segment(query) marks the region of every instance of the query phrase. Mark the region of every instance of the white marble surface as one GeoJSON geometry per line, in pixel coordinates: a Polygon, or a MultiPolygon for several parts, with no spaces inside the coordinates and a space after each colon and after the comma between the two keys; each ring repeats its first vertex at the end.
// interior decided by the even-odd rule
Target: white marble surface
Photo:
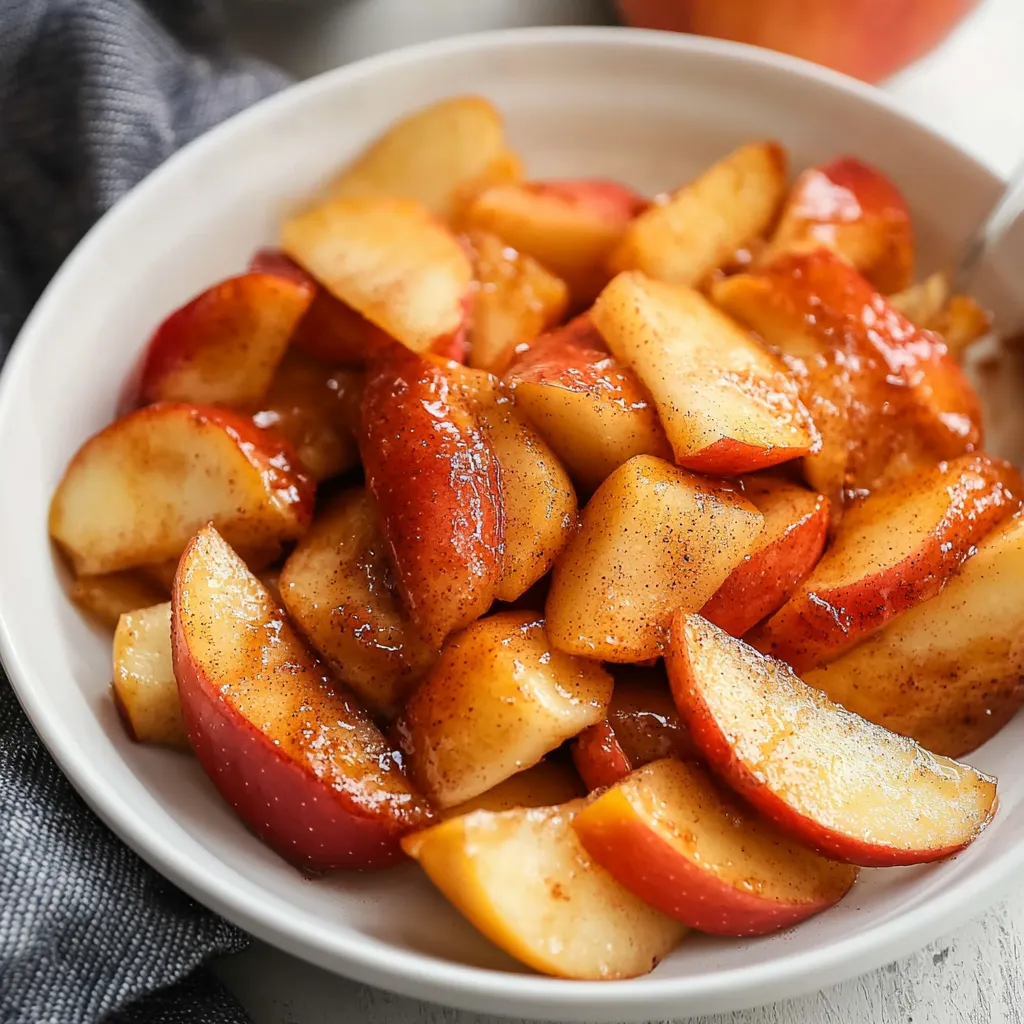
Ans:
{"type": "MultiPolygon", "coordinates": [[[[699,1019],[699,1024],[1011,1024],[1024,1023],[1024,888],[1007,894],[1006,901],[955,932],[939,937],[919,954],[811,996],[739,1013],[699,1019]]],[[[601,23],[609,19],[610,4],[598,0],[346,0],[230,0],[230,11],[245,45],[303,77],[360,57],[416,41],[468,31],[525,24],[601,23]]],[[[887,85],[897,100],[1006,176],[1024,155],[1024,4],[1021,0],[989,0],[944,46],[887,85]]],[[[422,1021],[438,1024],[490,1024],[499,1020],[423,1004],[335,977],[256,942],[248,952],[217,965],[221,975],[247,1007],[256,1024],[327,1024],[342,1020],[370,1024],[422,1021]]]]}

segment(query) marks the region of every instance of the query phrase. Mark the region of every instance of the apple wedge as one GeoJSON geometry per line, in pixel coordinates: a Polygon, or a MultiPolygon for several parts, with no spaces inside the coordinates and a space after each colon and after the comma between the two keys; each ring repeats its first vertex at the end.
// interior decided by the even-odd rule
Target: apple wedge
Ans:
{"type": "Polygon", "coordinates": [[[867,640],[824,667],[805,674],[805,681],[823,691],[828,697],[876,724],[910,737],[929,749],[951,757],[964,756],[995,735],[1024,704],[1024,579],[1024,519],[1016,517],[990,533],[937,596],[909,610],[867,640]]]}
{"type": "Polygon", "coordinates": [[[760,935],[790,927],[834,905],[852,888],[859,868],[826,859],[786,836],[723,789],[699,765],[666,758],[638,770],[585,806],[576,816],[572,825],[589,855],[627,889],[652,906],[688,926],[710,934],[737,936],[760,935]]]}
{"type": "Polygon", "coordinates": [[[734,636],[742,636],[769,615],[781,607],[800,581],[812,571],[824,552],[830,518],[829,503],[823,496],[781,479],[755,476],[744,479],[742,493],[764,516],[764,526],[747,558],[736,567],[728,578],[700,611],[701,615],[734,636]]]}
{"type": "MultiPolygon", "coordinates": [[[[484,98],[472,95],[451,97],[430,105],[399,120],[366,148],[328,187],[329,194],[338,197],[396,197],[417,200],[439,217],[449,219],[456,210],[458,197],[468,186],[495,178],[497,169],[519,164],[506,147],[502,117],[495,107],[484,98]]],[[[498,177],[507,177],[509,172],[504,169],[498,177]]]]}
{"type": "Polygon", "coordinates": [[[905,611],[936,595],[985,535],[1020,509],[1024,482],[1014,467],[985,455],[968,455],[921,473],[907,475],[850,507],[841,521],[834,542],[811,573],[795,589],[785,604],[749,637],[752,645],[786,661],[798,672],[829,662],[905,611]]]}
{"type": "Polygon", "coordinates": [[[628,225],[647,205],[647,201],[627,187],[616,182],[584,179],[495,185],[480,192],[464,212],[463,221],[465,228],[485,231],[495,235],[520,252],[531,256],[568,285],[575,309],[589,304],[611,276],[606,268],[607,257],[622,237],[628,225]]]}
{"type": "Polygon", "coordinates": [[[437,361],[425,359],[399,346],[395,346],[371,365],[364,390],[359,444],[369,490],[380,509],[384,533],[403,604],[426,642],[438,647],[448,634],[474,621],[491,606],[502,578],[505,537],[500,473],[491,442],[481,427],[470,398],[462,391],[454,370],[437,361]]]}
{"type": "Polygon", "coordinates": [[[171,602],[166,602],[150,607],[141,608],[121,615],[113,639],[113,698],[129,734],[137,742],[158,744],[190,750],[183,723],[177,684],[173,670],[171,644],[171,602]]]}
{"type": "Polygon", "coordinates": [[[510,810],[497,813],[482,810],[451,819],[405,838],[402,846],[422,867],[432,882],[483,935],[529,967],[557,977],[585,980],[628,978],[647,973],[684,938],[686,928],[633,895],[590,858],[572,827],[573,819],[583,806],[582,800],[555,807],[510,810]]]}
{"type": "Polygon", "coordinates": [[[400,836],[427,823],[430,811],[410,787],[388,744],[366,714],[333,682],[263,586],[211,526],[198,532],[182,557],[172,599],[171,629],[173,661],[186,733],[204,770],[239,817],[284,858],[310,870],[383,868],[401,858],[400,836]]]}
{"type": "Polygon", "coordinates": [[[481,429],[491,445],[501,481],[501,509],[504,526],[504,548],[501,560],[501,576],[495,592],[496,599],[509,603],[515,602],[546,574],[575,531],[577,523],[577,502],[572,483],[554,453],[515,406],[510,390],[496,378],[482,371],[450,368],[470,397],[481,429]]]}
{"type": "Polygon", "coordinates": [[[70,595],[75,604],[99,623],[109,628],[115,628],[123,614],[165,602],[170,592],[140,569],[99,575],[81,576],[75,579],[70,588],[70,595]]]}
{"type": "Polygon", "coordinates": [[[698,286],[711,272],[732,260],[734,253],[765,233],[772,223],[785,194],[787,171],[785,150],[773,141],[747,144],[719,161],[662,203],[653,204],[630,224],[610,257],[609,264],[613,272],[637,270],[656,280],[690,286],[698,286]]]}
{"type": "Polygon", "coordinates": [[[288,276],[251,271],[213,286],[166,318],[151,338],[140,373],[139,397],[142,404],[164,401],[240,405],[258,401],[266,392],[296,328],[315,297],[314,285],[288,276]]]}
{"type": "Polygon", "coordinates": [[[769,245],[761,255],[761,262],[768,263],[781,253],[814,251],[820,248],[830,249],[848,261],[882,294],[902,292],[913,281],[914,237],[910,214],[903,196],[890,179],[877,169],[852,157],[841,157],[827,164],[807,170],[799,176],[788,197],[769,245]]]}
{"type": "Polygon", "coordinates": [[[567,285],[530,256],[520,253],[493,234],[473,230],[466,237],[472,256],[476,288],[469,338],[468,364],[499,375],[507,369],[518,343],[531,340],[562,321],[568,307],[569,295],[567,285]]]}
{"type": "Polygon", "coordinates": [[[786,664],[763,655],[696,615],[675,614],[666,662],[676,706],[711,768],[745,799],[778,826],[826,856],[865,866],[895,866],[936,860],[962,850],[977,838],[996,812],[996,780],[970,767],[926,750],[912,740],[889,731],[853,714],[798,678],[786,664]]]}
{"type": "Polygon", "coordinates": [[[581,316],[562,328],[540,338],[515,360],[504,377],[514,390],[515,399],[581,487],[592,492],[619,466],[638,455],[652,455],[671,461],[672,451],[649,395],[631,370],[618,363],[609,352],[589,317],[581,316]]]}
{"type": "Polygon", "coordinates": [[[449,808],[441,813],[442,818],[450,818],[480,810],[498,812],[520,808],[548,807],[566,803],[586,795],[586,790],[573,767],[563,762],[545,759],[530,767],[511,776],[485,792],[461,804],[449,808]]]}
{"type": "Polygon", "coordinates": [[[750,551],[763,525],[763,515],[740,495],[729,488],[649,456],[637,456],[609,476],[583,510],[581,527],[556,562],[546,606],[547,630],[555,646],[569,653],[614,662],[632,663],[661,655],[669,618],[674,608],[700,609],[750,551]]]}
{"type": "Polygon", "coordinates": [[[295,348],[286,353],[267,389],[252,414],[256,426],[277,432],[289,442],[300,464],[313,480],[321,481],[339,475],[356,466],[359,461],[355,432],[360,420],[363,376],[358,370],[342,369],[295,348]]]}
{"type": "Polygon", "coordinates": [[[778,360],[694,290],[652,280],[637,271],[619,274],[600,294],[589,316],[614,355],[634,371],[649,391],[679,466],[722,476],[750,472],[806,455],[816,439],[796,386],[778,360]]]}
{"type": "Polygon", "coordinates": [[[660,662],[656,667],[646,668],[626,665],[613,667],[614,689],[605,720],[587,728],[574,741],[571,749],[572,757],[580,776],[590,790],[602,788],[620,781],[635,769],[663,758],[693,759],[700,756],[688,732],[680,722],[663,667],[660,662]]]}
{"type": "Polygon", "coordinates": [[[411,779],[439,808],[451,807],[481,794],[514,774],[539,762],[546,754],[604,716],[612,691],[612,679],[600,665],[554,650],[537,613],[502,612],[480,620],[447,641],[438,662],[411,695],[396,727],[411,779]]]}
{"type": "Polygon", "coordinates": [[[473,272],[467,255],[453,235],[425,207],[411,200],[367,197],[331,200],[286,220],[281,233],[283,250],[317,279],[337,299],[408,348],[421,353],[448,344],[464,333],[473,272]]]}
{"type": "Polygon", "coordinates": [[[72,459],[51,502],[49,525],[51,535],[81,575],[101,574],[178,558],[191,537],[207,522],[213,522],[233,544],[254,550],[299,537],[309,524],[313,508],[313,489],[301,473],[285,443],[259,428],[243,415],[219,408],[178,404],[156,404],[124,416],[87,441],[72,459]]]}
{"type": "Polygon", "coordinates": [[[389,717],[395,714],[409,691],[437,660],[437,649],[423,640],[404,611],[393,586],[387,552],[378,516],[367,493],[362,488],[343,491],[320,511],[312,525],[285,562],[278,581],[281,600],[292,619],[335,676],[349,686],[372,712],[389,717]]]}

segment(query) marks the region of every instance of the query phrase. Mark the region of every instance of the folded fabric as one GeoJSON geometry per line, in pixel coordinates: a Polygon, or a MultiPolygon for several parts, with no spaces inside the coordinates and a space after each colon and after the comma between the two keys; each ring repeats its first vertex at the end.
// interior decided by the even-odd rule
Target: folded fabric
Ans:
{"type": "MultiPolygon", "coordinates": [[[[229,49],[218,4],[211,0],[17,0],[0,6],[0,360],[6,354],[21,323],[56,269],[90,225],[131,187],[178,148],[218,122],[287,83],[280,73],[229,49]]],[[[223,1024],[247,1020],[240,1008],[203,966],[213,957],[244,948],[246,936],[190,899],[154,872],[112,835],[82,802],[36,738],[7,681],[0,672],[0,1023],[5,1024],[75,1024],[103,1019],[128,1024],[223,1024]]]]}

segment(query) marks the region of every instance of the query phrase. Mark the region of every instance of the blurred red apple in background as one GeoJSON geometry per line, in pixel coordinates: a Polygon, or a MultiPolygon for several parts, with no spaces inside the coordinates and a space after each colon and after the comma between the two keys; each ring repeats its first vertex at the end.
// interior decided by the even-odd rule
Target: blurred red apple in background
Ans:
{"type": "Polygon", "coordinates": [[[808,59],[870,82],[879,81],[932,50],[980,0],[619,0],[620,11],[630,24],[641,27],[685,32],[718,37],[758,45],[808,59]]]}

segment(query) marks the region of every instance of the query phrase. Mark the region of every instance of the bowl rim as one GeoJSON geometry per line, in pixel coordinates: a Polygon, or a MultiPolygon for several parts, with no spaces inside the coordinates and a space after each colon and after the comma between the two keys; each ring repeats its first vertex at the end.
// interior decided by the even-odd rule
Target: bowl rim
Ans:
{"type": "MultiPolygon", "coordinates": [[[[196,854],[182,851],[174,839],[150,829],[136,816],[129,800],[105,779],[73,735],[67,735],[48,711],[46,690],[6,624],[0,606],[0,657],[16,694],[40,738],[78,792],[105,823],[144,860],[192,896],[268,943],[348,977],[418,998],[472,1010],[594,1020],[641,1019],[668,1008],[692,1013],[744,1008],[776,998],[800,995],[874,968],[923,945],[926,939],[965,921],[996,900],[1024,859],[1023,842],[982,871],[960,878],[956,885],[876,927],[809,952],[794,953],[767,964],[756,963],[684,978],[646,977],[617,982],[566,980],[439,961],[427,953],[398,949],[386,941],[365,935],[328,932],[281,897],[268,893],[264,902],[254,905],[241,877],[218,877],[213,885],[196,854]]],[[[116,203],[84,236],[49,283],[16,338],[0,377],[0,437],[14,393],[28,370],[31,350],[52,307],[58,308],[66,283],[85,271],[114,228],[132,217],[136,206],[198,158],[263,121],[272,122],[286,110],[302,107],[306,99],[401,65],[475,50],[483,52],[535,45],[617,46],[716,56],[729,61],[765,67],[843,95],[906,122],[952,150],[995,185],[1000,177],[950,138],[920,120],[876,88],[807,61],[744,44],[683,34],[619,27],[560,26],[517,28],[470,34],[408,46],[345,65],[296,84],[244,110],[179,150],[116,203]]],[[[211,851],[203,852],[231,875],[234,871],[211,851]]]]}

